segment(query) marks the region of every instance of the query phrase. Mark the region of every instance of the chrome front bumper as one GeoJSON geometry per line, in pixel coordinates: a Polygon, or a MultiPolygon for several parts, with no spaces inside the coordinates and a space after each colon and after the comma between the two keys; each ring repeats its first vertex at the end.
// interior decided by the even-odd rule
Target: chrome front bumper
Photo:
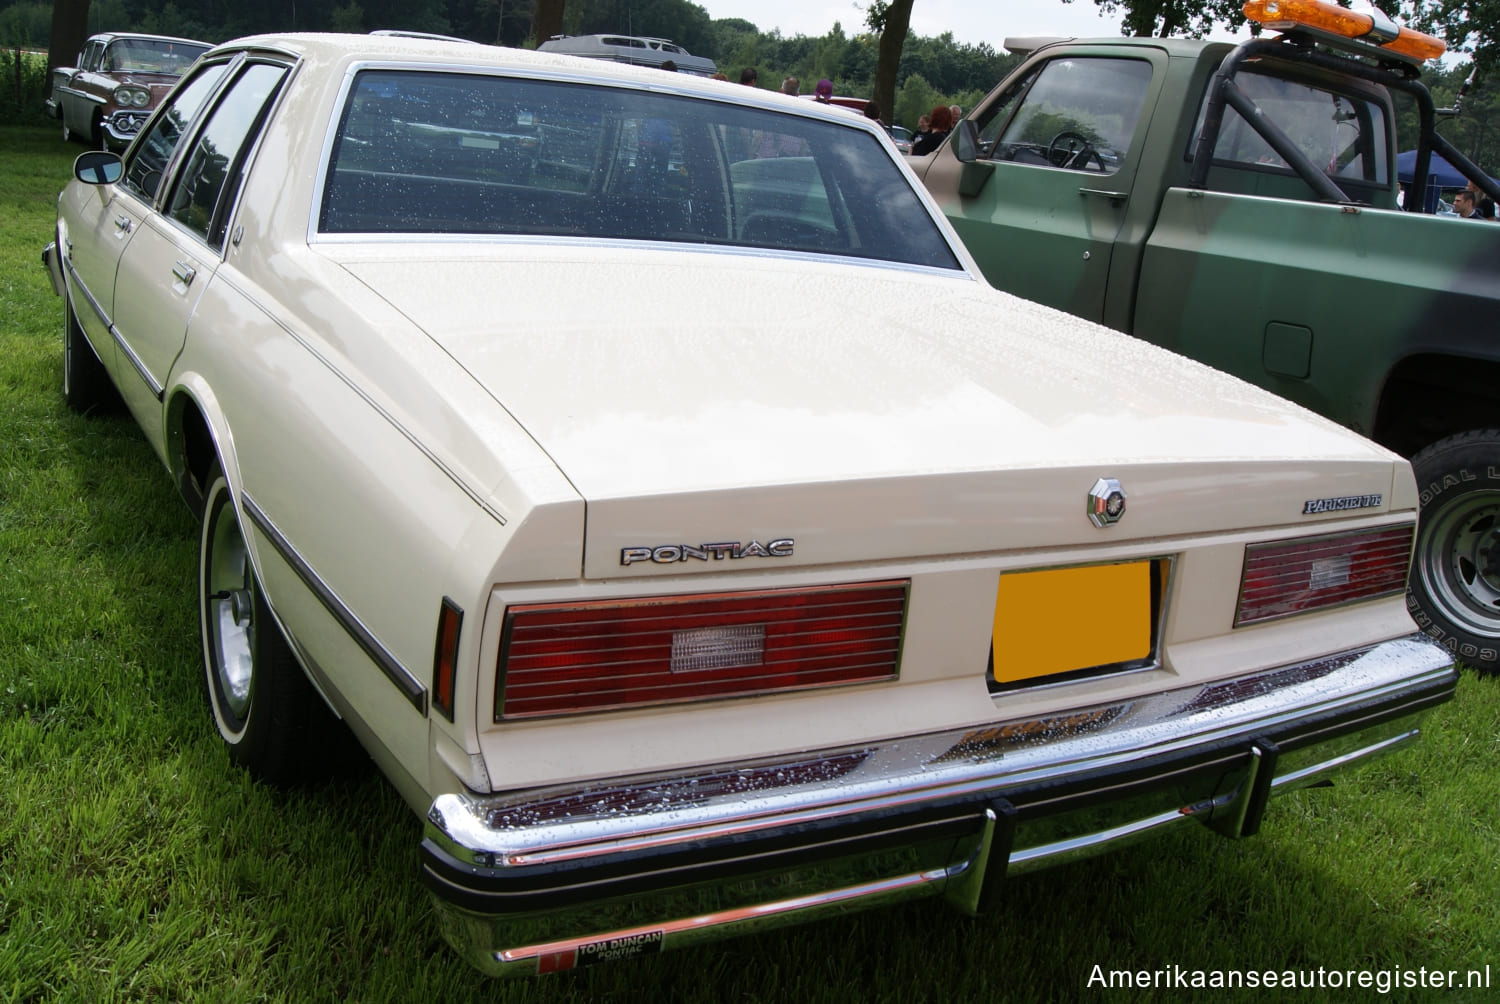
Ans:
{"type": "Polygon", "coordinates": [[[61,272],[61,265],[57,244],[53,242],[48,244],[42,251],[42,263],[47,272],[55,294],[61,296],[66,294],[65,281],[61,272]]]}
{"type": "Polygon", "coordinates": [[[1231,838],[1254,834],[1269,796],[1309,784],[1417,738],[1421,715],[1451,697],[1457,680],[1450,655],[1420,634],[1365,649],[1217,684],[1191,687],[1051,717],[692,772],[494,796],[442,795],[430,807],[422,847],[422,877],[434,894],[444,934],[462,956],[491,975],[529,975],[681,946],[940,892],[962,910],[981,913],[994,903],[1003,877],[1091,854],[1183,821],[1196,820],[1231,838]]]}
{"type": "Polygon", "coordinates": [[[102,131],[107,145],[112,149],[122,149],[132,142],[152,113],[147,110],[132,109],[117,111],[105,117],[101,122],[102,131]]]}

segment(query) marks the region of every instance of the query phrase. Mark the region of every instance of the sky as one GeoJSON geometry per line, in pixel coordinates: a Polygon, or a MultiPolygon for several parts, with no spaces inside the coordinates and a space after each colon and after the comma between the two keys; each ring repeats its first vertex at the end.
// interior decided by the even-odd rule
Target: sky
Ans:
{"type": "MultiPolygon", "coordinates": [[[[1094,0],[978,0],[914,0],[910,30],[920,36],[936,36],[951,30],[956,42],[974,45],[983,42],[1002,52],[1004,37],[1036,35],[1108,36],[1119,35],[1120,14],[1101,16],[1094,0]]],[[[863,31],[865,0],[696,0],[714,19],[743,18],[767,33],[778,27],[784,36],[823,36],[839,21],[847,36],[863,31]]],[[[1235,36],[1223,32],[1212,37],[1228,40],[1235,36]]]]}

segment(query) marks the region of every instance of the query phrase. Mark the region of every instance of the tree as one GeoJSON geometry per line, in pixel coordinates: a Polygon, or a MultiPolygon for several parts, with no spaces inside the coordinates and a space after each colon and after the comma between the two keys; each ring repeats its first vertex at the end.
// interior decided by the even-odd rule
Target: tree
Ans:
{"type": "Polygon", "coordinates": [[[46,94],[50,96],[54,70],[62,66],[73,65],[88,36],[88,17],[90,0],[54,0],[48,50],[46,94]]]}
{"type": "MultiPolygon", "coordinates": [[[[1246,23],[1241,0],[1093,0],[1106,14],[1123,13],[1120,31],[1128,36],[1172,36],[1203,37],[1221,23],[1229,29],[1236,29],[1246,23]]],[[[1075,0],[1062,0],[1069,4],[1075,0]]]]}
{"type": "Polygon", "coordinates": [[[873,0],[867,11],[867,25],[879,35],[878,60],[872,97],[882,110],[895,109],[896,79],[902,52],[909,29],[913,0],[873,0]]]}
{"type": "Polygon", "coordinates": [[[563,33],[563,20],[565,0],[536,0],[536,8],[533,32],[534,39],[539,43],[563,33]]]}
{"type": "Polygon", "coordinates": [[[1487,77],[1500,67],[1500,0],[1407,0],[1400,5],[1400,12],[1411,27],[1438,35],[1448,43],[1451,51],[1472,54],[1478,80],[1487,77]]]}

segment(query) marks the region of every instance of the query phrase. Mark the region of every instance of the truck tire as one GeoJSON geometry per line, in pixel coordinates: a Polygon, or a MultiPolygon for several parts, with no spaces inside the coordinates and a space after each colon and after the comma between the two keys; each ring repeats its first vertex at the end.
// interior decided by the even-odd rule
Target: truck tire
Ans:
{"type": "Polygon", "coordinates": [[[1420,495],[1419,527],[1408,591],[1408,607],[1418,625],[1463,663],[1483,673],[1500,672],[1500,429],[1472,430],[1440,440],[1417,453],[1412,460],[1420,495]]]}

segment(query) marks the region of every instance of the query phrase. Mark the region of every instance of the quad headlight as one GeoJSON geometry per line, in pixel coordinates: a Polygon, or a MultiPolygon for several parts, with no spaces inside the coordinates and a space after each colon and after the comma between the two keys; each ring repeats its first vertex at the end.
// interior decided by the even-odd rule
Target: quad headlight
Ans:
{"type": "Polygon", "coordinates": [[[150,102],[151,96],[149,90],[128,85],[117,88],[113,94],[114,102],[122,107],[130,107],[143,108],[150,102]]]}

